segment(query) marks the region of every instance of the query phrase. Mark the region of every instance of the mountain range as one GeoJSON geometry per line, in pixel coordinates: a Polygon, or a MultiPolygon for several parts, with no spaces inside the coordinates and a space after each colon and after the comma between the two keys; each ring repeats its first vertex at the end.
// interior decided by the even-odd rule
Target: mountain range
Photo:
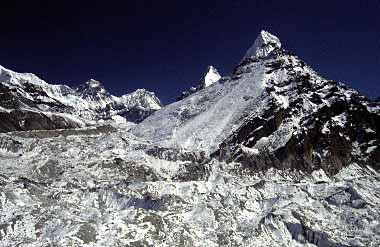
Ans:
{"type": "Polygon", "coordinates": [[[118,97],[111,95],[103,86],[100,82],[92,79],[79,86],[76,88],[72,88],[66,85],[57,85],[49,84],[31,73],[17,73],[0,66],[0,121],[0,132],[20,130],[54,129],[75,128],[89,126],[93,125],[100,121],[116,120],[117,121],[128,121],[134,123],[140,122],[153,112],[161,108],[162,104],[154,94],[144,89],[139,89],[134,92],[118,97]]]}
{"type": "Polygon", "coordinates": [[[143,89],[118,97],[111,95],[97,80],[90,80],[76,88],[49,84],[32,74],[22,74],[0,67],[0,131],[5,133],[0,134],[0,240],[3,246],[330,246],[338,247],[359,246],[380,246],[380,101],[367,98],[345,84],[323,78],[296,55],[284,49],[280,39],[266,31],[262,31],[229,76],[222,76],[210,65],[195,86],[181,94],[176,102],[163,106],[154,94],[143,89]]]}

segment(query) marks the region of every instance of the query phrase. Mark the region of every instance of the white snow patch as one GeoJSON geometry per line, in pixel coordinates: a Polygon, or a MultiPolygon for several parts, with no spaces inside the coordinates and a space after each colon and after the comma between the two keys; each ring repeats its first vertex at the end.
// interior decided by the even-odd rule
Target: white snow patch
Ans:
{"type": "Polygon", "coordinates": [[[367,128],[365,129],[366,133],[377,133],[375,131],[369,128],[367,128]]]}
{"type": "Polygon", "coordinates": [[[204,76],[203,85],[205,88],[213,84],[221,79],[221,77],[217,70],[212,66],[209,66],[206,75],[204,76]]]}
{"type": "Polygon", "coordinates": [[[262,30],[256,39],[252,47],[248,49],[243,59],[243,60],[250,57],[265,57],[269,55],[274,49],[279,48],[281,47],[281,43],[279,39],[275,36],[266,31],[262,30]]]}
{"type": "Polygon", "coordinates": [[[347,121],[347,116],[346,112],[344,112],[336,116],[332,117],[332,119],[336,125],[337,125],[343,128],[346,125],[347,121]]]}
{"type": "Polygon", "coordinates": [[[373,152],[377,147],[378,146],[371,146],[367,148],[366,153],[368,154],[373,152]]]}
{"type": "Polygon", "coordinates": [[[259,155],[260,153],[260,151],[258,149],[254,148],[250,148],[243,145],[240,145],[241,148],[243,152],[244,152],[251,155],[259,155]]]}
{"type": "Polygon", "coordinates": [[[282,95],[274,93],[272,93],[272,95],[276,100],[279,104],[280,105],[285,109],[287,109],[289,106],[289,102],[288,98],[282,95]]]}
{"type": "Polygon", "coordinates": [[[321,131],[323,134],[327,134],[330,133],[330,130],[328,126],[329,126],[330,122],[331,121],[327,121],[326,124],[325,122],[321,131]]]}

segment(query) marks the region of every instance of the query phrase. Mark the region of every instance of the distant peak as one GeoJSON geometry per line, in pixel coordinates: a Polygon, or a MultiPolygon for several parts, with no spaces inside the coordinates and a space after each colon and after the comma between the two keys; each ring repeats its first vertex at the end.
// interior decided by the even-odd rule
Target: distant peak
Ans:
{"type": "Polygon", "coordinates": [[[221,76],[215,67],[209,65],[204,75],[201,79],[200,86],[203,88],[205,88],[209,86],[218,81],[221,77],[221,76]]]}
{"type": "Polygon", "coordinates": [[[145,94],[149,94],[154,92],[150,92],[144,88],[140,88],[136,90],[135,93],[145,94]]]}
{"type": "Polygon", "coordinates": [[[140,106],[144,108],[149,109],[157,110],[161,108],[163,106],[161,102],[155,94],[154,92],[151,92],[145,89],[137,89],[137,90],[128,94],[121,96],[122,101],[126,103],[124,104],[131,105],[140,106]]]}
{"type": "Polygon", "coordinates": [[[211,65],[210,64],[207,68],[205,75],[206,74],[211,73],[215,74],[219,74],[216,68],[211,65]]]}
{"type": "Polygon", "coordinates": [[[86,83],[85,81],[85,85],[87,85],[89,87],[93,88],[100,87],[102,86],[100,82],[94,79],[92,79],[88,80],[86,83]]]}
{"type": "Polygon", "coordinates": [[[80,94],[89,96],[90,95],[95,95],[98,93],[104,94],[108,94],[103,85],[98,81],[94,79],[91,79],[89,80],[77,87],[77,90],[80,94]]]}
{"type": "Polygon", "coordinates": [[[216,68],[211,65],[210,65],[208,66],[207,67],[207,71],[214,70],[216,70],[216,68]]]}
{"type": "Polygon", "coordinates": [[[266,31],[262,30],[256,39],[254,43],[248,50],[245,55],[243,59],[250,57],[264,57],[268,56],[271,52],[277,48],[281,48],[281,43],[279,39],[275,36],[266,31]]]}
{"type": "Polygon", "coordinates": [[[177,99],[178,101],[183,99],[194,93],[199,91],[203,89],[208,87],[218,81],[222,78],[216,68],[210,65],[209,65],[200,80],[197,86],[195,87],[189,87],[191,88],[187,91],[182,92],[182,93],[177,99]]]}
{"type": "Polygon", "coordinates": [[[83,84],[78,87],[83,90],[98,91],[105,92],[105,88],[104,87],[100,81],[94,79],[90,79],[83,84]]]}

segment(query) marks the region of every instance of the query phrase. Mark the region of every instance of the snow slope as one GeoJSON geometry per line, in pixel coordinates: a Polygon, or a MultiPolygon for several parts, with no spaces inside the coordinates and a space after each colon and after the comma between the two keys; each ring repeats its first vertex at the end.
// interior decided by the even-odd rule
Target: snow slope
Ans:
{"type": "MultiPolygon", "coordinates": [[[[241,119],[247,115],[251,110],[260,111],[260,108],[264,108],[265,104],[260,97],[269,81],[275,80],[279,81],[285,79],[286,75],[282,73],[267,76],[265,62],[267,62],[263,60],[258,62],[246,65],[245,70],[249,72],[234,76],[231,78],[224,78],[180,101],[167,106],[143,122],[134,129],[134,133],[139,136],[154,140],[162,145],[174,146],[193,149],[200,149],[210,152],[214,151],[218,148],[218,144],[237,128],[241,119]]],[[[251,50],[259,45],[263,45],[268,44],[263,41],[266,36],[275,37],[262,31],[251,50]]]]}
{"type": "Polygon", "coordinates": [[[222,79],[208,87],[180,101],[167,106],[141,123],[134,131],[136,135],[151,139],[163,145],[178,146],[188,148],[207,150],[214,150],[218,145],[238,123],[240,118],[250,110],[260,103],[259,97],[263,91],[268,80],[273,79],[265,74],[265,68],[263,64],[256,64],[251,66],[252,73],[244,75],[238,78],[228,79],[222,79]]]}

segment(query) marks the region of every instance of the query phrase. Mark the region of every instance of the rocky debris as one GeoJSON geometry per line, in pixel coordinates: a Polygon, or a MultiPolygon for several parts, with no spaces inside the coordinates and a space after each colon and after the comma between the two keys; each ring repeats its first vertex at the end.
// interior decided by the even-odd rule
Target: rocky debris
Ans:
{"type": "Polygon", "coordinates": [[[365,207],[367,203],[358,193],[354,188],[350,187],[347,188],[343,188],[339,191],[332,195],[331,195],[325,199],[329,202],[329,203],[334,205],[337,206],[347,205],[351,207],[359,209],[365,207]]]}
{"type": "Polygon", "coordinates": [[[14,153],[18,153],[19,151],[22,147],[22,143],[18,141],[17,142],[14,138],[7,136],[2,136],[4,137],[0,138],[0,149],[5,151],[7,152],[14,153]]]}
{"type": "Polygon", "coordinates": [[[204,152],[199,152],[186,151],[178,149],[167,148],[163,147],[155,146],[151,148],[148,148],[146,151],[147,154],[160,159],[170,161],[191,161],[195,163],[205,163],[209,161],[206,157],[204,152]]]}
{"type": "Polygon", "coordinates": [[[11,133],[14,135],[12,136],[16,136],[24,138],[35,138],[39,139],[44,138],[49,138],[63,136],[65,137],[79,135],[94,135],[105,134],[109,133],[114,132],[118,129],[110,125],[99,125],[101,126],[96,126],[87,128],[69,129],[64,129],[44,130],[22,131],[18,131],[11,133]]]}
{"type": "Polygon", "coordinates": [[[350,247],[351,245],[336,243],[329,240],[330,236],[327,234],[323,232],[314,231],[308,227],[301,224],[295,223],[287,223],[286,226],[288,230],[292,236],[292,239],[294,239],[302,244],[304,244],[309,243],[319,247],[329,246],[334,247],[350,247]]]}
{"type": "Polygon", "coordinates": [[[0,206],[0,237],[3,245],[9,247],[21,241],[35,247],[39,244],[65,246],[95,246],[162,245],[176,246],[179,242],[184,246],[284,246],[296,246],[300,244],[313,244],[319,246],[369,246],[380,241],[377,234],[380,202],[379,175],[373,170],[355,165],[346,166],[336,176],[328,176],[321,170],[309,174],[295,171],[270,168],[264,171],[243,173],[242,164],[220,162],[215,159],[210,160],[201,153],[153,146],[149,143],[121,130],[116,130],[99,134],[90,130],[82,129],[76,133],[58,135],[54,133],[41,137],[0,134],[1,146],[23,155],[19,157],[8,151],[0,157],[0,206]]]}
{"type": "Polygon", "coordinates": [[[177,162],[181,163],[181,164],[174,177],[171,178],[172,180],[177,181],[194,181],[207,179],[209,175],[209,168],[207,164],[211,161],[205,156],[204,152],[187,152],[183,150],[165,148],[161,147],[155,147],[149,148],[145,151],[146,154],[156,158],[162,160],[173,162],[177,162]]]}

